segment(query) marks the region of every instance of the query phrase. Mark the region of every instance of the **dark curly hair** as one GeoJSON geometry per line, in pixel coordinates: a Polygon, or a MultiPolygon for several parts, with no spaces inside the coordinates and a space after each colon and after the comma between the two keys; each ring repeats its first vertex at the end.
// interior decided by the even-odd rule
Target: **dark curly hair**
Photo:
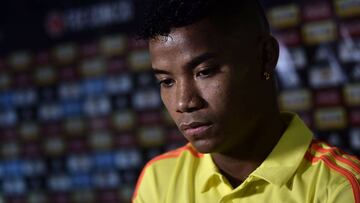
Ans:
{"type": "Polygon", "coordinates": [[[234,23],[238,23],[240,19],[243,22],[260,27],[263,32],[269,33],[270,28],[263,9],[258,1],[259,0],[147,0],[147,7],[142,25],[138,33],[139,38],[147,40],[155,38],[158,36],[167,36],[171,31],[171,29],[187,26],[206,18],[212,19],[218,22],[225,23],[233,23],[233,27],[247,27],[243,23],[239,26],[234,25],[234,23]],[[249,23],[250,18],[252,21],[249,23]]]}

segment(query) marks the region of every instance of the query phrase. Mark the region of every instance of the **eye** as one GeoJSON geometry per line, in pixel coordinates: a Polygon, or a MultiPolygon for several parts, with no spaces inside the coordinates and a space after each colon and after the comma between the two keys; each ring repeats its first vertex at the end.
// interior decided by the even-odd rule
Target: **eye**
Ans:
{"type": "Polygon", "coordinates": [[[172,86],[173,86],[174,82],[174,80],[170,79],[161,79],[163,80],[159,80],[159,82],[158,82],[161,87],[168,88],[172,86]]]}
{"type": "Polygon", "coordinates": [[[205,78],[210,77],[219,71],[220,70],[216,67],[211,67],[203,69],[196,73],[196,77],[205,78]]]}

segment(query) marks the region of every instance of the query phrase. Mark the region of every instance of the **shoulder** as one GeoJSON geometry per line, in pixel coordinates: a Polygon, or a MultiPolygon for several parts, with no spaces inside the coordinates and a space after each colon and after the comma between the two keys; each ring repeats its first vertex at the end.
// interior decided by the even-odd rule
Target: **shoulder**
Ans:
{"type": "Polygon", "coordinates": [[[189,144],[165,153],[157,156],[150,160],[144,167],[138,179],[133,196],[135,199],[143,191],[149,191],[150,187],[156,193],[161,193],[167,188],[167,184],[172,177],[174,172],[181,168],[182,170],[199,158],[203,157],[203,154],[199,153],[189,144]]]}
{"type": "Polygon", "coordinates": [[[355,199],[355,202],[360,203],[360,160],[356,157],[340,150],[340,149],[322,141],[314,140],[309,147],[305,155],[305,160],[311,164],[311,167],[316,168],[316,176],[321,177],[321,178],[327,186],[329,188],[333,191],[332,195],[334,196],[344,194],[346,188],[346,192],[354,194],[352,195],[355,199]]]}
{"type": "Polygon", "coordinates": [[[176,149],[157,156],[152,159],[144,166],[143,171],[145,171],[150,168],[155,168],[158,170],[165,169],[169,169],[169,167],[176,167],[175,163],[180,162],[184,162],[199,158],[203,156],[203,154],[197,152],[190,144],[186,144],[186,145],[176,149]]]}
{"type": "Polygon", "coordinates": [[[313,140],[307,151],[305,155],[305,159],[314,165],[318,164],[323,165],[329,170],[335,172],[339,175],[345,177],[353,177],[359,179],[360,175],[360,160],[355,156],[349,154],[336,147],[329,144],[325,142],[317,140],[313,140]]]}

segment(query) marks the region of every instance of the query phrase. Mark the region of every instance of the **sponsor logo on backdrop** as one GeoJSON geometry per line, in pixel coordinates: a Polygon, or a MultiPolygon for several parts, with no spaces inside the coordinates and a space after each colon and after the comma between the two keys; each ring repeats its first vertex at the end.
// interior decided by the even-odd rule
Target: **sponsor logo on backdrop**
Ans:
{"type": "Polygon", "coordinates": [[[339,45],[338,52],[340,60],[345,63],[356,62],[360,62],[360,41],[358,40],[344,40],[340,42],[339,41],[339,45]]]}
{"type": "Polygon", "coordinates": [[[85,121],[81,118],[68,118],[70,119],[66,119],[63,124],[64,131],[68,134],[66,135],[74,136],[78,136],[82,135],[82,134],[85,130],[86,126],[85,121]]]}
{"type": "Polygon", "coordinates": [[[15,140],[14,142],[5,142],[1,143],[1,154],[3,157],[7,157],[9,159],[15,159],[19,156],[20,152],[20,148],[21,150],[19,143],[18,144],[15,140]]]}
{"type": "Polygon", "coordinates": [[[303,38],[306,44],[312,45],[329,42],[334,41],[337,39],[337,27],[336,25],[333,21],[329,20],[325,20],[327,21],[323,21],[313,22],[307,23],[303,26],[302,31],[303,38]]]}
{"type": "Polygon", "coordinates": [[[18,107],[25,107],[33,105],[35,105],[37,101],[38,103],[38,96],[34,88],[27,88],[29,89],[24,89],[15,91],[13,97],[14,95],[13,99],[14,105],[18,107]]]}
{"type": "Polygon", "coordinates": [[[343,17],[352,17],[360,15],[360,1],[356,0],[335,0],[335,9],[338,16],[343,17]]]}
{"type": "Polygon", "coordinates": [[[291,55],[296,68],[299,69],[304,69],[308,64],[308,62],[305,50],[301,47],[297,47],[295,48],[289,49],[291,55]]]}
{"type": "Polygon", "coordinates": [[[285,91],[280,94],[279,98],[280,106],[282,110],[302,111],[304,111],[309,110],[312,106],[311,93],[307,90],[297,90],[293,91],[285,91]]]}
{"type": "Polygon", "coordinates": [[[268,16],[271,26],[275,28],[282,28],[291,27],[296,25],[300,23],[300,11],[299,7],[295,4],[288,4],[290,5],[285,5],[273,8],[268,11],[268,16]]]}
{"type": "Polygon", "coordinates": [[[47,155],[53,156],[57,156],[62,155],[65,151],[66,147],[66,143],[64,143],[64,139],[62,137],[58,136],[52,136],[45,139],[44,138],[44,143],[43,147],[44,151],[47,155]]]}
{"type": "Polygon", "coordinates": [[[71,184],[74,189],[83,188],[89,188],[93,186],[92,177],[91,173],[85,173],[79,172],[71,175],[71,184]]]}
{"type": "Polygon", "coordinates": [[[91,187],[91,183],[86,187],[81,189],[73,192],[72,198],[74,202],[95,202],[96,198],[95,197],[96,194],[90,189],[89,188],[91,187]]]}
{"type": "Polygon", "coordinates": [[[30,52],[26,51],[20,51],[13,53],[9,56],[8,61],[8,62],[13,69],[17,71],[21,71],[26,70],[28,69],[32,61],[32,56],[30,52]]]}
{"type": "Polygon", "coordinates": [[[109,57],[121,55],[125,53],[127,46],[126,38],[124,36],[120,35],[116,35],[114,36],[107,36],[100,40],[100,47],[101,53],[105,56],[109,57]]]}
{"type": "Polygon", "coordinates": [[[11,78],[9,74],[9,73],[4,72],[0,72],[0,90],[4,90],[9,88],[11,83],[11,78]]]}
{"type": "Polygon", "coordinates": [[[94,165],[94,167],[98,170],[110,170],[115,168],[115,157],[114,153],[110,152],[97,152],[92,155],[92,161],[94,165]]]}
{"type": "MultiPolygon", "coordinates": [[[[0,92],[0,105],[4,110],[13,108],[15,106],[14,103],[14,96],[16,94],[12,91],[3,91],[5,92],[0,92]]],[[[0,124],[1,126],[1,121],[0,124]]]]}
{"type": "Polygon", "coordinates": [[[101,78],[96,78],[86,79],[82,81],[82,91],[85,96],[94,96],[105,95],[106,91],[105,93],[106,88],[105,85],[105,80],[102,76],[101,78]]]}
{"type": "Polygon", "coordinates": [[[16,176],[12,178],[5,178],[2,182],[2,190],[4,195],[13,196],[19,196],[24,195],[27,191],[28,188],[26,186],[25,180],[16,176]]]}
{"type": "Polygon", "coordinates": [[[124,94],[128,93],[132,90],[133,86],[133,82],[131,76],[128,74],[121,74],[123,75],[113,76],[109,76],[106,80],[106,92],[110,94],[116,95],[120,94],[124,94]]]}
{"type": "Polygon", "coordinates": [[[63,113],[64,113],[62,108],[61,105],[60,105],[56,103],[52,103],[47,104],[43,104],[39,106],[38,112],[38,116],[40,120],[45,122],[54,121],[58,121],[63,117],[63,113]]]}
{"type": "Polygon", "coordinates": [[[309,82],[312,88],[326,88],[341,85],[344,81],[343,75],[335,68],[327,67],[312,67],[309,71],[309,82]]]}
{"type": "Polygon", "coordinates": [[[281,44],[280,45],[280,50],[279,60],[277,64],[276,72],[279,79],[280,83],[285,89],[290,88],[294,89],[295,88],[300,88],[301,86],[302,81],[300,80],[300,76],[297,72],[297,68],[293,61],[292,56],[290,52],[286,47],[281,44]]]}
{"type": "Polygon", "coordinates": [[[360,84],[349,84],[344,87],[344,95],[346,103],[350,106],[360,106],[360,84]]]}
{"type": "Polygon", "coordinates": [[[46,167],[44,161],[39,159],[34,159],[32,160],[24,160],[23,165],[23,172],[25,176],[35,176],[44,175],[46,171],[46,167]]]}
{"type": "MultiPolygon", "coordinates": [[[[105,189],[116,188],[120,184],[121,180],[119,175],[120,174],[113,170],[110,170],[106,171],[99,171],[93,174],[92,180],[94,184],[94,187],[100,189],[105,189]]],[[[100,201],[103,202],[110,202],[105,200],[110,197],[107,195],[109,194],[105,195],[101,193],[100,195],[104,195],[103,198],[105,197],[104,201],[100,201]]],[[[111,199],[116,200],[117,200],[118,196],[116,192],[112,197],[111,195],[111,199]]],[[[115,201],[110,201],[113,202],[117,202],[115,201]]]]}
{"type": "Polygon", "coordinates": [[[130,52],[129,56],[128,57],[128,61],[132,70],[140,72],[140,71],[144,71],[149,69],[151,68],[150,55],[148,51],[149,50],[143,49],[145,50],[138,50],[130,52]]]}
{"type": "Polygon", "coordinates": [[[53,49],[53,56],[56,61],[60,64],[68,64],[74,61],[78,55],[78,49],[77,45],[70,43],[66,44],[62,44],[58,46],[53,49]]]}
{"type": "Polygon", "coordinates": [[[165,134],[162,128],[158,126],[155,126],[151,127],[142,127],[138,130],[138,134],[137,135],[138,141],[142,147],[154,147],[161,146],[164,144],[165,140],[165,134]]]}
{"type": "Polygon", "coordinates": [[[97,58],[87,59],[81,62],[80,69],[81,75],[84,77],[95,77],[100,75],[104,73],[106,69],[106,61],[102,58],[97,58]]]}
{"type": "Polygon", "coordinates": [[[83,103],[80,101],[72,100],[74,101],[65,101],[61,103],[61,108],[63,116],[64,117],[66,118],[75,117],[81,116],[83,113],[83,103]]]}
{"type": "Polygon", "coordinates": [[[76,8],[72,8],[67,10],[61,11],[53,11],[49,12],[45,21],[45,27],[48,34],[52,37],[61,37],[65,33],[78,32],[88,30],[95,29],[107,26],[113,26],[117,24],[121,24],[130,22],[134,19],[135,15],[135,9],[134,2],[129,0],[115,0],[117,1],[106,2],[102,2],[91,5],[86,7],[76,8]]]}
{"type": "Polygon", "coordinates": [[[347,118],[345,109],[341,107],[334,107],[332,108],[320,108],[316,110],[314,115],[315,117],[315,127],[320,130],[325,130],[344,129],[347,125],[347,118]]]}
{"type": "Polygon", "coordinates": [[[340,92],[336,89],[332,90],[324,90],[315,92],[315,105],[319,107],[326,106],[334,106],[341,105],[342,101],[342,96],[340,92]]]}
{"type": "Polygon", "coordinates": [[[15,126],[18,122],[18,117],[16,113],[16,111],[10,110],[6,110],[1,112],[0,113],[0,127],[6,128],[9,127],[15,126]]]}
{"type": "Polygon", "coordinates": [[[132,148],[133,149],[123,150],[117,151],[115,154],[115,164],[118,169],[123,170],[135,169],[141,165],[142,163],[142,155],[138,149],[132,148]]]}
{"type": "Polygon", "coordinates": [[[304,5],[302,14],[305,21],[309,21],[320,20],[324,19],[329,18],[332,16],[331,5],[327,2],[329,1],[322,1],[318,2],[314,2],[308,3],[304,5]]]}
{"type": "Polygon", "coordinates": [[[45,66],[43,67],[39,67],[36,69],[33,78],[34,76],[34,80],[38,85],[42,86],[46,85],[50,85],[56,82],[57,77],[57,73],[56,69],[52,66],[45,66]]]}
{"type": "Polygon", "coordinates": [[[106,131],[100,131],[92,133],[91,134],[88,139],[89,144],[93,150],[107,150],[111,148],[113,144],[112,134],[110,132],[106,131]]]}
{"type": "Polygon", "coordinates": [[[104,96],[100,96],[102,97],[90,97],[85,100],[83,108],[84,108],[85,115],[90,117],[103,116],[108,115],[111,111],[112,110],[111,103],[108,97],[104,96]]]}
{"type": "Polygon", "coordinates": [[[61,83],[59,86],[58,93],[60,100],[73,100],[80,99],[81,96],[83,96],[83,88],[81,88],[81,84],[80,84],[76,82],[68,82],[64,83],[61,83]]]}
{"type": "Polygon", "coordinates": [[[142,110],[158,108],[161,106],[161,100],[159,94],[159,92],[155,89],[149,89],[147,90],[139,90],[134,93],[132,99],[133,107],[137,110],[142,110]]]}
{"type": "MultiPolygon", "coordinates": [[[[48,186],[51,191],[56,192],[67,192],[71,190],[72,189],[71,184],[71,177],[67,176],[69,175],[64,175],[60,174],[58,175],[52,175],[48,178],[47,183],[48,186]]],[[[52,196],[52,198],[57,198],[53,196],[52,196]]]]}
{"type": "Polygon", "coordinates": [[[129,110],[125,111],[119,111],[114,113],[112,117],[112,123],[115,129],[121,131],[130,130],[134,127],[135,123],[135,115],[133,111],[129,110]]]}
{"type": "Polygon", "coordinates": [[[39,129],[38,124],[33,121],[29,121],[31,122],[25,122],[20,124],[18,131],[22,139],[30,141],[32,140],[36,140],[39,136],[39,129]]]}

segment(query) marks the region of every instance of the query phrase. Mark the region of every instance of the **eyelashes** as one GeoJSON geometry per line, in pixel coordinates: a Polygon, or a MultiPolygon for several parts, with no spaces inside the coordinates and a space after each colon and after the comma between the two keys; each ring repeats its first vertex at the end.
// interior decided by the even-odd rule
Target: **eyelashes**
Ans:
{"type": "Polygon", "coordinates": [[[158,80],[158,84],[162,87],[169,88],[172,86],[173,86],[173,85],[175,81],[172,79],[163,79],[159,81],[158,80]]]}
{"type": "MultiPolygon", "coordinates": [[[[204,79],[209,78],[215,75],[220,72],[220,66],[211,66],[203,68],[198,71],[194,73],[194,77],[197,79],[204,79]]],[[[165,88],[169,88],[173,86],[176,82],[174,79],[170,78],[168,78],[164,77],[162,80],[161,77],[158,81],[159,86],[165,88]]]]}

